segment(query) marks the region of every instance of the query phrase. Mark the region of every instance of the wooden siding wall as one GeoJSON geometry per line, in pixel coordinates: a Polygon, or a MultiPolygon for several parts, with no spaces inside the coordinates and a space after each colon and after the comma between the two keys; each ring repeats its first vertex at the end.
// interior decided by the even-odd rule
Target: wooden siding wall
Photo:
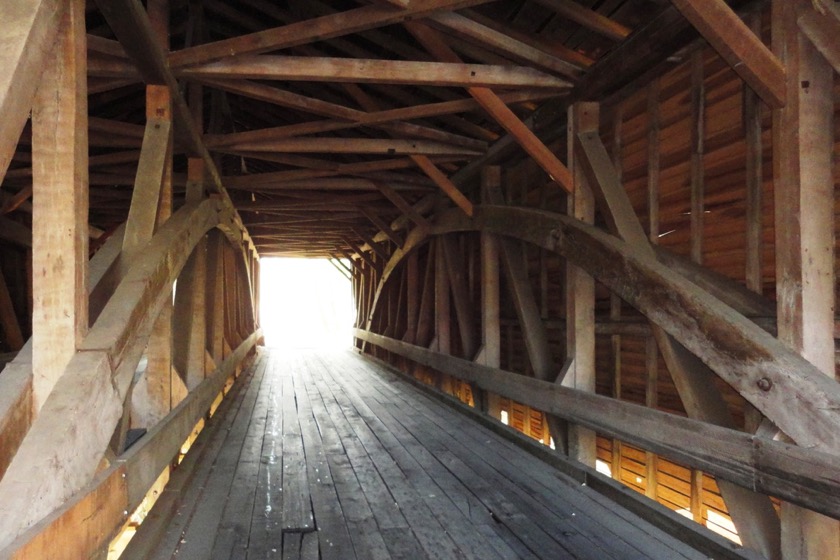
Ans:
{"type": "MultiPolygon", "coordinates": [[[[734,71],[706,44],[700,41],[681,54],[682,63],[630,96],[601,105],[601,138],[609,150],[635,210],[652,241],[764,294],[770,300],[775,299],[773,175],[770,108],[758,101],[761,137],[760,223],[749,220],[747,181],[749,95],[753,95],[734,71]],[[702,132],[692,139],[695,115],[702,115],[702,132]],[[692,97],[692,82],[701,83],[704,95],[692,97]],[[758,245],[747,243],[748,230],[752,228],[758,245]],[[750,277],[748,261],[759,265],[750,277]]],[[[596,324],[604,326],[597,330],[596,349],[597,393],[681,415],[686,414],[669,373],[652,340],[646,320],[634,309],[616,298],[604,287],[596,284],[596,324]]],[[[628,445],[598,435],[597,457],[612,468],[612,477],[731,538],[737,539],[714,478],[628,445]]],[[[537,247],[520,245],[558,369],[565,358],[564,260],[537,247]]],[[[503,170],[503,189],[507,203],[565,213],[566,195],[529,159],[503,170]]],[[[533,376],[521,330],[502,274],[501,329],[501,368],[533,376]]],[[[494,413],[505,412],[510,425],[538,440],[546,441],[547,423],[544,413],[502,397],[494,413]]],[[[390,359],[413,372],[415,377],[457,396],[463,402],[475,404],[470,385],[394,356],[390,359]]],[[[755,429],[756,413],[737,392],[715,377],[737,426],[755,429]]],[[[464,268],[478,268],[477,235],[460,233],[460,245],[465,251],[464,268]]],[[[835,162],[840,161],[840,88],[835,84],[835,162]]],[[[470,273],[469,284],[475,319],[479,324],[480,278],[470,273]]],[[[461,353],[454,304],[450,314],[453,356],[461,353]]],[[[840,198],[835,195],[835,229],[840,230],[840,198]]],[[[565,153],[565,137],[550,146],[556,154],[565,153]]],[[[840,182],[840,166],[835,165],[835,193],[840,182]]],[[[422,271],[429,265],[429,254],[421,254],[422,271]]],[[[388,352],[375,347],[371,352],[388,359],[388,352]]],[[[373,330],[384,333],[387,324],[373,324],[373,330]]],[[[427,346],[432,340],[407,340],[427,346]]],[[[840,270],[840,258],[835,256],[835,270],[840,270]]],[[[769,26],[769,14],[764,15],[765,31],[769,26]]],[[[836,230],[836,242],[840,247],[840,232],[836,230]]]]}

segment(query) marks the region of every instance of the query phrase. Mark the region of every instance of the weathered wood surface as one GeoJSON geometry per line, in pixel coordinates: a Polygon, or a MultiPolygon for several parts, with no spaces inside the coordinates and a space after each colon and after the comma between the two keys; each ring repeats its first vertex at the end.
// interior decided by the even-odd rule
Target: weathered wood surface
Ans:
{"type": "Polygon", "coordinates": [[[365,331],[357,330],[356,337],[422,364],[474,383],[480,387],[595,430],[692,466],[748,488],[785,498],[835,517],[840,517],[840,507],[834,497],[840,490],[840,473],[834,455],[762,438],[614,399],[571,389],[499,369],[487,367],[365,331]]]}
{"type": "Polygon", "coordinates": [[[347,58],[321,58],[262,55],[253,57],[243,57],[190,67],[175,73],[186,78],[225,78],[293,81],[322,81],[326,78],[333,82],[370,83],[473,87],[517,87],[567,89],[571,85],[566,81],[527,67],[459,63],[353,59],[347,58]]]}
{"type": "Polygon", "coordinates": [[[32,278],[33,410],[38,413],[88,330],[87,273],[88,239],[88,151],[85,28],[83,2],[68,2],[58,29],[58,39],[43,68],[43,76],[32,106],[33,207],[32,278]]]}
{"type": "Polygon", "coordinates": [[[749,28],[723,0],[702,1],[698,0],[674,0],[673,3],[690,22],[732,67],[762,98],[765,102],[774,107],[781,107],[785,105],[786,99],[785,85],[786,81],[785,67],[773,53],[749,28]]]}
{"type": "Polygon", "coordinates": [[[98,474],[91,483],[84,487],[58,509],[22,534],[0,551],[0,557],[17,559],[44,558],[73,560],[90,557],[107,548],[110,541],[123,526],[129,512],[137,508],[161,472],[176,458],[181,446],[216,398],[234,372],[253,350],[262,333],[258,330],[241,345],[194,391],[141,440],[109,467],[98,474]]]}
{"type": "Polygon", "coordinates": [[[157,527],[141,528],[142,539],[129,545],[126,558],[165,558],[281,555],[285,558],[359,559],[422,558],[510,559],[521,558],[639,559],[706,558],[631,514],[612,505],[577,482],[423,394],[386,371],[350,353],[321,354],[269,351],[262,382],[255,378],[241,407],[230,409],[230,419],[219,419],[228,430],[207,432],[207,450],[191,482],[177,485],[178,506],[174,496],[151,514],[157,527]],[[318,531],[294,530],[300,512],[287,509],[286,476],[298,482],[305,475],[308,492],[305,513],[313,515],[318,531]],[[157,548],[150,545],[150,535],[156,535],[157,548]],[[287,443],[296,451],[286,455],[287,443]],[[135,554],[135,547],[149,556],[135,554]]]}
{"type": "Polygon", "coordinates": [[[29,117],[29,111],[45,65],[57,36],[60,22],[67,4],[58,0],[44,0],[38,1],[12,0],[4,4],[4,32],[0,40],[0,68],[4,69],[0,82],[0,114],[4,115],[0,123],[0,181],[4,177],[12,158],[21,133],[29,117]]]}
{"type": "Polygon", "coordinates": [[[170,294],[167,287],[172,285],[191,250],[210,228],[219,225],[219,202],[206,201],[202,204],[183,207],[149,244],[146,254],[133,265],[80,346],[80,350],[71,359],[11,463],[0,485],[0,495],[7,506],[0,514],[0,525],[6,538],[0,542],[6,544],[28,527],[52,511],[91,480],[102,458],[115,427],[123,415],[123,403],[157,315],[170,294]],[[31,477],[31,464],[43,464],[43,456],[52,457],[49,474],[35,478],[31,477]]]}

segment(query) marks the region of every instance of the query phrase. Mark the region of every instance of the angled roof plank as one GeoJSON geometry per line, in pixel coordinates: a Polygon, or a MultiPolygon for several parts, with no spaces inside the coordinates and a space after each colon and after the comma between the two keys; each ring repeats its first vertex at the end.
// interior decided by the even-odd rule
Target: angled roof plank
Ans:
{"type": "Polygon", "coordinates": [[[809,9],[799,16],[798,23],[800,29],[839,74],[840,72],[840,25],[840,9],[833,6],[828,6],[826,14],[821,14],[813,9],[809,9]]]}
{"type": "Polygon", "coordinates": [[[471,217],[473,214],[473,204],[451,181],[438,167],[425,156],[414,155],[410,158],[429,176],[437,185],[466,215],[471,217]]]}
{"type": "Polygon", "coordinates": [[[632,30],[621,24],[610,19],[571,0],[533,0],[545,7],[555,12],[560,16],[575,22],[585,28],[615,41],[621,41],[628,37],[632,30]]]}
{"type": "Polygon", "coordinates": [[[582,65],[576,64],[571,60],[564,59],[526,43],[514,37],[505,34],[470,18],[451,12],[446,12],[430,16],[429,20],[437,27],[497,52],[521,63],[532,65],[541,69],[571,78],[579,77],[582,65]]]}
{"type": "Polygon", "coordinates": [[[769,105],[777,108],[785,105],[786,97],[785,91],[786,75],[784,66],[772,52],[723,0],[671,0],[678,9],[754,91],[769,105]]]}
{"type": "MultiPolygon", "coordinates": [[[[556,182],[568,192],[572,192],[574,188],[574,181],[569,170],[557,157],[510,109],[491,89],[480,87],[469,87],[468,91],[476,100],[520,145],[548,174],[551,179],[556,182]]],[[[436,58],[453,62],[459,60],[456,54],[447,46],[438,33],[425,25],[415,22],[410,22],[405,24],[409,30],[436,58]]]]}

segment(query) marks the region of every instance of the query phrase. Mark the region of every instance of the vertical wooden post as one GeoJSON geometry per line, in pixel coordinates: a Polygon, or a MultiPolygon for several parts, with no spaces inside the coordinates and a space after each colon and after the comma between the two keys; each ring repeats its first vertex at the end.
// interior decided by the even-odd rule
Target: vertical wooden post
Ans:
{"type": "Polygon", "coordinates": [[[422,346],[429,346],[432,335],[432,325],[434,317],[434,308],[433,304],[434,294],[434,273],[435,251],[434,243],[430,243],[425,263],[424,279],[419,311],[415,343],[422,346]]]}
{"type": "MultiPolygon", "coordinates": [[[[481,282],[482,344],[481,363],[487,366],[501,368],[500,298],[499,255],[499,245],[498,240],[494,235],[482,232],[480,238],[481,260],[481,282]]],[[[488,202],[488,191],[500,189],[501,183],[501,169],[497,166],[488,166],[483,169],[481,174],[482,190],[482,202],[488,202]]],[[[486,395],[486,412],[495,418],[501,418],[501,407],[499,394],[491,393],[486,395]]]]}
{"type": "Polygon", "coordinates": [[[436,245],[434,267],[435,289],[434,293],[435,309],[435,322],[436,350],[441,353],[451,354],[450,296],[449,289],[449,280],[446,267],[445,255],[442,238],[438,238],[434,241],[436,245]]]}
{"type": "MultiPolygon", "coordinates": [[[[594,312],[595,298],[593,278],[581,269],[567,262],[566,267],[566,355],[569,366],[562,385],[588,392],[595,392],[595,327],[594,312]]],[[[576,164],[575,143],[578,132],[599,132],[599,107],[598,103],[580,102],[569,108],[568,123],[568,165],[574,179],[575,191],[568,196],[567,213],[586,223],[594,223],[595,204],[592,191],[583,170],[576,164]]],[[[594,431],[570,424],[568,434],[569,456],[594,468],[596,456],[596,439],[594,431]]]]}
{"type": "MultiPolygon", "coordinates": [[[[656,339],[651,335],[646,338],[646,374],[645,405],[650,408],[658,408],[658,376],[659,364],[658,360],[659,354],[656,339]]],[[[658,496],[658,458],[656,454],[646,450],[646,460],[645,464],[646,480],[645,494],[649,498],[656,500],[658,496]]]]}
{"type": "Polygon", "coordinates": [[[207,313],[205,341],[208,352],[217,365],[223,360],[224,321],[224,283],[223,252],[226,241],[221,232],[211,230],[207,243],[207,258],[205,286],[207,313]]]}
{"type": "MultiPolygon", "coordinates": [[[[619,105],[614,114],[613,133],[612,160],[617,179],[621,184],[623,175],[622,133],[623,121],[623,106],[619,105]]],[[[611,335],[611,343],[613,374],[613,398],[620,399],[622,395],[622,380],[621,335],[611,335]]],[[[621,480],[622,442],[614,438],[612,442],[611,465],[611,475],[616,480],[621,480]]],[[[610,302],[610,320],[617,320],[621,319],[622,309],[621,298],[611,293],[610,302]]]]}
{"type": "Polygon", "coordinates": [[[417,326],[417,319],[419,311],[420,301],[419,257],[416,249],[408,257],[406,265],[406,289],[407,293],[406,318],[406,331],[402,339],[407,342],[412,343],[416,340],[417,326]]]}
{"type": "MultiPolygon", "coordinates": [[[[174,362],[189,390],[195,388],[205,378],[206,318],[206,282],[207,248],[206,239],[202,239],[193,250],[178,279],[175,301],[173,328],[177,335],[173,340],[174,362]]],[[[204,198],[204,161],[198,158],[189,158],[186,191],[186,204],[196,204],[204,198]]]]}
{"type": "MultiPolygon", "coordinates": [[[[831,377],[835,376],[833,329],[834,323],[834,183],[832,173],[833,127],[833,69],[800,32],[796,23],[800,11],[813,9],[806,0],[774,0],[772,7],[773,50],[787,69],[787,105],[773,111],[773,147],[778,337],[831,377]]],[[[815,560],[840,556],[840,522],[786,503],[782,503],[782,554],[784,559],[815,560]]]]}
{"type": "Polygon", "coordinates": [[[470,360],[474,359],[478,344],[476,338],[476,331],[468,285],[464,267],[465,260],[456,240],[450,236],[441,238],[444,257],[447,268],[447,274],[452,292],[451,296],[455,306],[464,358],[470,360]]]}
{"type": "Polygon", "coordinates": [[[648,90],[647,109],[649,121],[648,126],[648,182],[647,187],[649,238],[652,243],[657,243],[659,235],[659,193],[660,171],[660,108],[659,104],[660,86],[659,79],[655,79],[649,86],[648,90]]]}
{"type": "MultiPolygon", "coordinates": [[[[131,395],[132,405],[131,424],[135,427],[149,427],[155,424],[183,399],[187,392],[185,384],[173,373],[172,360],[172,323],[173,311],[172,304],[169,299],[164,305],[157,319],[148,343],[146,355],[147,359],[146,371],[133,388],[131,395]]],[[[172,132],[170,127],[166,140],[167,144],[159,185],[149,185],[156,201],[154,223],[154,230],[159,229],[171,216],[173,207],[172,180],[172,132]]],[[[171,125],[171,92],[165,86],[146,86],[146,114],[147,122],[157,119],[166,121],[171,125]]],[[[151,0],[148,5],[149,16],[158,38],[167,50],[169,46],[168,33],[168,0],[151,0]]],[[[142,237],[123,244],[124,258],[148,241],[151,231],[142,237]]],[[[121,264],[121,269],[126,267],[125,260],[121,264]]]]}
{"type": "MultiPolygon", "coordinates": [[[[705,98],[703,56],[703,48],[697,48],[691,54],[691,139],[690,198],[691,202],[690,221],[690,250],[691,260],[702,265],[703,257],[704,190],[704,165],[703,160],[705,128],[705,98]]],[[[703,473],[696,469],[691,469],[690,491],[691,511],[696,522],[703,523],[703,473]]]]}
{"type": "Polygon", "coordinates": [[[87,280],[88,244],[88,169],[85,4],[83,0],[71,0],[60,23],[59,37],[43,72],[32,110],[33,176],[33,349],[33,409],[37,414],[88,330],[87,280]]]}
{"type": "Polygon", "coordinates": [[[704,181],[704,165],[703,161],[705,128],[705,94],[704,83],[703,50],[699,48],[691,54],[691,118],[692,122],[691,137],[691,214],[690,245],[691,257],[694,262],[702,263],[703,257],[704,181]]]}
{"type": "MultiPolygon", "coordinates": [[[[746,149],[746,214],[745,281],[747,288],[759,294],[763,293],[762,253],[763,215],[762,191],[763,187],[763,159],[761,99],[746,83],[743,87],[743,97],[744,109],[743,113],[746,149]]],[[[746,402],[744,411],[745,421],[745,431],[755,432],[762,420],[762,414],[752,405],[746,402]]],[[[756,11],[748,16],[747,22],[753,33],[760,37],[762,22],[761,12],[756,11]]]]}

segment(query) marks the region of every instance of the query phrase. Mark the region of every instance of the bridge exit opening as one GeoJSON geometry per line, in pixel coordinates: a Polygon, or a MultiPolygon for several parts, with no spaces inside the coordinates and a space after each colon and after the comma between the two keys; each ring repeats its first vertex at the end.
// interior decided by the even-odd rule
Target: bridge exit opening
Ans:
{"type": "Polygon", "coordinates": [[[267,347],[336,349],[349,347],[352,342],[352,329],[355,315],[351,282],[343,272],[341,264],[327,259],[265,257],[261,259],[260,276],[260,319],[267,347]]]}

